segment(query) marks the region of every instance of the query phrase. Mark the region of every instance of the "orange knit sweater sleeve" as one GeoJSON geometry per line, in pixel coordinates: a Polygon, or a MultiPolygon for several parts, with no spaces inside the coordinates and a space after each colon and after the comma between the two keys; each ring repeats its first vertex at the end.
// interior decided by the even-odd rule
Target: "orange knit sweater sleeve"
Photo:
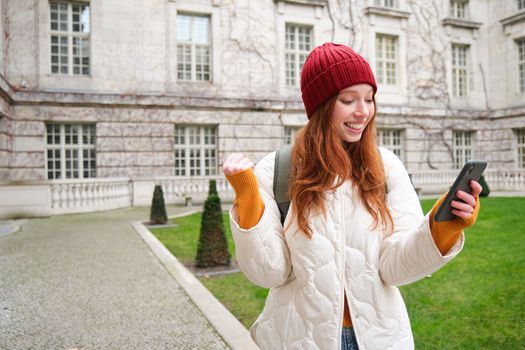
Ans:
{"type": "Polygon", "coordinates": [[[258,223],[264,212],[265,207],[259,191],[257,179],[253,169],[250,168],[231,175],[225,176],[232,186],[236,194],[235,203],[237,205],[238,221],[239,226],[244,229],[248,229],[255,226],[258,223]]]}
{"type": "Polygon", "coordinates": [[[470,218],[469,219],[465,219],[458,217],[451,221],[444,221],[440,222],[434,221],[434,216],[437,210],[445,198],[446,194],[440,197],[431,210],[430,215],[430,228],[433,239],[438,249],[442,255],[446,255],[447,253],[457,241],[464,229],[470,227],[475,223],[480,207],[480,203],[479,198],[476,198],[476,206],[470,218]]]}

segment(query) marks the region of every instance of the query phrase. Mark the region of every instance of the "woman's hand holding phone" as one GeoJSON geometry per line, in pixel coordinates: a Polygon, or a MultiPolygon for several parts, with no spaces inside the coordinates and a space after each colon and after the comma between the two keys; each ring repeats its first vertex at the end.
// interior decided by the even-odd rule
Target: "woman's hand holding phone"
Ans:
{"type": "Polygon", "coordinates": [[[464,219],[470,219],[475,207],[476,207],[477,199],[482,190],[481,185],[477,181],[471,180],[470,182],[471,194],[461,190],[456,191],[456,197],[462,200],[460,201],[452,200],[450,205],[452,213],[457,216],[464,219]]]}
{"type": "Polygon", "coordinates": [[[469,187],[466,189],[472,193],[469,193],[463,190],[455,190],[455,198],[448,202],[446,206],[446,197],[453,194],[449,193],[442,196],[436,203],[432,209],[430,215],[430,230],[435,243],[438,249],[443,256],[447,254],[451,248],[455,245],[463,230],[471,226],[476,222],[477,214],[479,210],[479,205],[477,198],[482,189],[479,183],[471,179],[468,183],[469,187]],[[453,220],[435,221],[437,208],[447,207],[453,220]]]}
{"type": "Polygon", "coordinates": [[[481,191],[481,187],[477,181],[481,176],[487,165],[486,161],[476,160],[471,160],[466,162],[444,199],[440,199],[437,209],[434,216],[434,220],[438,222],[448,221],[452,221],[457,218],[468,219],[476,206],[476,199],[481,191]]]}

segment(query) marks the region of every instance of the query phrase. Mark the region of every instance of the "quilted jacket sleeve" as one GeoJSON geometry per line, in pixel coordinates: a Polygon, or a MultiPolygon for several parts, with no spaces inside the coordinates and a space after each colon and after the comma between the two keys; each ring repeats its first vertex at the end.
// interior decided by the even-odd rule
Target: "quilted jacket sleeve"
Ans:
{"type": "Polygon", "coordinates": [[[383,281],[390,285],[401,285],[410,283],[420,279],[440,268],[457,255],[463,246],[464,238],[463,234],[445,256],[442,255],[435,244],[430,231],[428,215],[424,216],[416,193],[410,181],[408,174],[400,160],[391,151],[380,148],[383,160],[387,182],[387,198],[390,211],[394,221],[394,232],[383,239],[380,252],[380,274],[383,281]]]}
{"type": "Polygon", "coordinates": [[[238,224],[237,210],[235,204],[230,211],[230,221],[233,237],[236,247],[236,254],[238,262],[242,270],[249,280],[258,285],[267,288],[274,288],[285,283],[291,272],[290,253],[283,234],[283,227],[280,221],[280,215],[273,193],[273,175],[275,152],[262,159],[255,168],[255,173],[258,180],[260,193],[265,205],[264,213],[258,223],[250,229],[242,229],[238,224]]]}

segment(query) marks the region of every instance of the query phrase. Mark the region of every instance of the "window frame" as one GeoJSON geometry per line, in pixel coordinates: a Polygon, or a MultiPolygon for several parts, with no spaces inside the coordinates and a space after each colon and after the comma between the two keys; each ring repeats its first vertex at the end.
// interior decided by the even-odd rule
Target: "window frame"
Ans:
{"type": "Polygon", "coordinates": [[[518,72],[517,77],[518,77],[517,90],[519,94],[525,93],[525,37],[515,40],[517,47],[517,68],[518,72]]]}
{"type": "Polygon", "coordinates": [[[517,10],[520,11],[525,10],[525,0],[517,0],[516,7],[517,5],[517,10]]]}
{"type": "Polygon", "coordinates": [[[374,6],[382,7],[387,8],[398,8],[399,6],[398,1],[396,0],[375,0],[374,2],[374,6]]]}
{"type": "Polygon", "coordinates": [[[195,176],[214,176],[219,175],[218,166],[218,125],[193,124],[174,124],[174,173],[176,177],[195,176]],[[198,130],[199,143],[191,143],[192,137],[198,134],[192,134],[193,130],[198,130]],[[183,130],[184,141],[182,144],[176,140],[181,135],[177,130],[183,130]],[[192,151],[199,150],[199,158],[192,158],[192,151]],[[205,143],[206,137],[213,137],[215,143],[205,143]],[[198,167],[192,167],[192,159],[197,159],[199,164],[198,167]],[[212,158],[207,158],[207,152],[212,150],[214,154],[212,158]],[[207,130],[212,130],[214,134],[210,135],[205,134],[207,130]],[[207,167],[207,159],[211,159],[212,165],[207,167]],[[179,151],[183,151],[183,158],[177,155],[179,151]],[[179,160],[183,162],[182,167],[177,165],[179,160]]]}
{"type": "MultiPolygon", "coordinates": [[[[82,76],[87,77],[91,76],[92,69],[91,36],[91,4],[88,2],[64,1],[53,0],[49,2],[49,44],[50,52],[48,57],[50,61],[49,70],[50,74],[54,76],[82,76]],[[87,32],[77,32],[73,31],[73,6],[83,6],[87,7],[88,15],[87,32]],[[58,29],[53,29],[53,11],[52,6],[67,5],[67,17],[66,24],[67,28],[65,31],[58,29]],[[78,65],[74,63],[75,57],[75,48],[74,43],[75,39],[79,39],[83,42],[87,42],[87,57],[83,56],[84,51],[81,47],[78,54],[79,61],[78,65]],[[67,72],[62,72],[63,63],[60,61],[63,56],[60,51],[61,45],[61,38],[66,38],[67,44],[67,72]],[[58,62],[58,72],[53,72],[54,67],[57,65],[53,63],[53,50],[54,44],[52,39],[57,36],[58,54],[57,52],[58,62]],[[89,59],[86,67],[82,61],[85,58],[89,59]],[[74,72],[78,66],[79,73],[74,72]],[[84,73],[84,69],[87,69],[87,73],[84,73]]],[[[83,25],[79,17],[79,25],[81,30],[83,25]]],[[[60,24],[60,18],[58,18],[56,23],[60,24]]],[[[80,16],[83,16],[81,11],[80,16]]],[[[61,14],[59,10],[58,15],[61,14]]]]}
{"type": "Polygon", "coordinates": [[[475,131],[454,130],[452,134],[453,165],[453,169],[461,169],[466,161],[473,159],[475,155],[475,131]]]}
{"type": "MultiPolygon", "coordinates": [[[[45,136],[46,154],[45,152],[46,165],[45,169],[48,180],[84,179],[97,178],[97,151],[96,144],[97,140],[96,129],[96,124],[76,123],[53,123],[46,123],[46,131],[45,136]],[[76,143],[71,142],[67,143],[66,127],[77,131],[76,135],[77,139],[76,143]],[[71,168],[68,171],[68,164],[73,164],[75,157],[68,157],[68,151],[72,153],[77,152],[76,162],[77,164],[77,169],[71,168]],[[92,143],[84,143],[84,137],[92,138],[92,143]],[[58,142],[49,143],[49,137],[56,139],[58,135],[58,142]],[[50,127],[59,128],[58,134],[54,131],[50,133],[50,127]],[[92,154],[87,157],[83,154],[85,150],[92,154]],[[49,168],[50,162],[54,163],[55,167],[49,168]],[[87,168],[84,166],[86,161],[90,162],[87,168]],[[50,152],[55,153],[50,159],[50,152]],[[52,172],[54,177],[49,177],[52,172]],[[59,169],[55,168],[58,163],[59,169]],[[56,156],[58,150],[58,161],[56,156]],[[55,177],[58,172],[59,177],[55,177]],[[69,172],[73,176],[68,176],[69,172]],[[74,173],[78,173],[77,177],[74,173]]],[[[70,133],[68,137],[74,137],[74,133],[70,133]]]]}
{"type": "Polygon", "coordinates": [[[212,28],[212,14],[185,12],[187,11],[178,11],[176,15],[176,36],[175,34],[176,47],[177,63],[175,72],[177,81],[185,83],[209,83],[213,81],[213,51],[212,28]],[[195,18],[205,18],[207,21],[207,43],[197,43],[194,39],[196,29],[195,18]],[[179,24],[182,16],[186,17],[190,17],[190,40],[188,41],[180,40],[178,30],[179,32],[179,24]],[[182,56],[187,52],[182,53],[182,50],[186,50],[189,48],[190,59],[189,64],[190,69],[189,74],[189,79],[185,78],[181,78],[181,73],[183,76],[189,73],[185,69],[181,70],[180,67],[181,64],[188,64],[185,60],[181,60],[182,56]],[[207,47],[207,62],[197,62],[197,47],[207,47]],[[200,74],[196,71],[199,64],[205,66],[209,66],[207,71],[203,69],[200,74]],[[208,79],[197,79],[199,74],[204,75],[208,75],[208,79]]]}
{"type": "Polygon", "coordinates": [[[514,129],[515,140],[516,150],[516,154],[517,168],[520,169],[525,169],[525,128],[517,128],[519,129],[514,129]]]}
{"type": "Polygon", "coordinates": [[[389,128],[377,128],[377,142],[379,146],[383,147],[388,149],[398,156],[398,157],[403,163],[405,160],[405,144],[406,146],[405,137],[405,129],[389,128]],[[399,141],[399,145],[395,145],[394,141],[396,138],[396,136],[399,141]],[[385,136],[388,136],[388,144],[385,140],[385,136]],[[394,133],[398,133],[398,135],[394,135],[394,133]]]}
{"type": "Polygon", "coordinates": [[[449,16],[453,18],[460,19],[469,19],[470,17],[469,2],[468,0],[449,0],[449,16]]]}
{"type": "Polygon", "coordinates": [[[450,60],[451,70],[452,96],[456,98],[461,98],[469,96],[469,92],[472,88],[470,73],[471,73],[470,69],[471,59],[470,55],[471,49],[470,50],[471,44],[453,43],[451,45],[451,62],[450,60]],[[464,61],[464,65],[460,65],[459,62],[461,58],[459,50],[465,49],[464,61]],[[464,77],[464,84],[462,85],[461,77],[464,77]],[[463,73],[463,75],[459,73],[463,73]]]}
{"type": "Polygon", "coordinates": [[[296,88],[300,87],[300,80],[302,67],[308,55],[314,47],[314,26],[307,24],[302,24],[291,22],[285,22],[284,41],[284,54],[285,86],[288,88],[296,88]],[[300,29],[308,31],[304,35],[309,35],[309,46],[303,50],[300,50],[300,45],[305,43],[301,43],[299,39],[301,35],[300,29]],[[289,27],[293,29],[295,39],[293,43],[295,48],[289,48],[290,44],[288,32],[289,27]],[[290,77],[289,72],[293,73],[294,77],[290,77]],[[292,59],[288,59],[291,55],[292,59]]]}
{"type": "Polygon", "coordinates": [[[376,74],[377,84],[383,86],[396,87],[400,85],[399,72],[399,36],[390,34],[376,33],[375,36],[375,54],[376,74]],[[393,41],[394,54],[394,58],[387,58],[387,51],[389,43],[388,41],[393,41]],[[390,71],[388,65],[393,65],[393,75],[389,75],[388,72],[390,71]],[[393,83],[389,80],[393,77],[393,83]],[[379,51],[379,44],[382,48],[379,51]],[[381,45],[378,43],[381,39],[381,45]]]}

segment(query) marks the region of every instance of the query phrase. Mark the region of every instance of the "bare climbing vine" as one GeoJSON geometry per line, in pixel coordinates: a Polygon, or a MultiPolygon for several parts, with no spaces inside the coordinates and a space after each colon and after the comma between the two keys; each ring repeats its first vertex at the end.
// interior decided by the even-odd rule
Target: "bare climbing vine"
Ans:
{"type": "Polygon", "coordinates": [[[440,104],[444,110],[445,118],[437,125],[430,127],[427,122],[408,117],[403,118],[403,122],[418,128],[425,134],[425,149],[427,166],[432,169],[437,169],[432,160],[432,152],[436,146],[442,145],[447,149],[450,159],[454,159],[453,146],[445,137],[446,131],[461,130],[472,130],[470,124],[474,118],[487,118],[490,114],[485,77],[482,64],[479,64],[479,70],[482,77],[487,110],[482,112],[466,111],[461,111],[461,115],[468,118],[454,118],[454,114],[458,111],[452,107],[450,92],[448,87],[447,72],[448,61],[447,55],[450,45],[450,40],[444,32],[440,21],[444,16],[441,10],[441,0],[406,0],[416,24],[409,33],[411,40],[419,41],[420,45],[410,45],[410,47],[418,47],[420,51],[416,54],[411,54],[408,63],[409,75],[416,78],[411,82],[415,88],[412,92],[417,99],[423,102],[430,101],[440,104]]]}

